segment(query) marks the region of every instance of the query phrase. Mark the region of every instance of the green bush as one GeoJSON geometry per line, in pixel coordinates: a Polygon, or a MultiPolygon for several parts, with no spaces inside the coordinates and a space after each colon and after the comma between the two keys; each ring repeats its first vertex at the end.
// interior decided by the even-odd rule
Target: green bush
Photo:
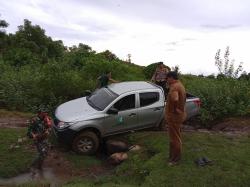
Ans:
{"type": "Polygon", "coordinates": [[[190,76],[183,76],[182,80],[188,92],[189,92],[201,98],[202,103],[201,112],[201,119],[204,124],[208,124],[208,122],[216,119],[220,119],[224,117],[237,116],[247,115],[250,111],[250,82],[248,81],[233,79],[229,78],[221,79],[214,79],[202,78],[188,75],[190,76]]]}
{"type": "Polygon", "coordinates": [[[157,63],[152,63],[154,64],[151,64],[144,68],[144,72],[146,79],[150,80],[152,77],[156,69],[157,65],[157,63]]]}
{"type": "Polygon", "coordinates": [[[53,111],[59,104],[68,100],[83,96],[85,90],[95,90],[97,83],[97,77],[107,70],[112,70],[113,78],[121,81],[128,80],[143,80],[144,76],[142,71],[139,67],[135,67],[116,61],[112,62],[100,61],[97,58],[96,61],[86,61],[84,66],[80,68],[73,68],[68,61],[59,62],[51,60],[46,64],[30,64],[19,67],[15,67],[6,64],[1,61],[0,66],[2,70],[2,74],[0,76],[0,104],[10,109],[29,111],[35,111],[38,107],[42,105],[53,111]]]}

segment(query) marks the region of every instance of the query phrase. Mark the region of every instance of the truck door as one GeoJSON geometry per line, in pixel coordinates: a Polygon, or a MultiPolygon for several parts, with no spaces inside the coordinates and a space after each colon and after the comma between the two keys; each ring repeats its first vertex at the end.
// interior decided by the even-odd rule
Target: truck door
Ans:
{"type": "Polygon", "coordinates": [[[158,123],[159,123],[162,118],[162,117],[164,110],[164,103],[160,97],[160,93],[156,91],[154,92],[145,92],[139,93],[139,104],[138,113],[139,119],[138,117],[139,122],[139,126],[142,128],[147,127],[154,126],[158,123]]]}
{"type": "Polygon", "coordinates": [[[118,110],[118,114],[106,114],[104,125],[105,133],[106,134],[120,133],[124,131],[126,131],[133,128],[134,126],[138,125],[138,112],[136,106],[136,96],[135,94],[132,94],[125,96],[118,100],[112,107],[118,110]]]}

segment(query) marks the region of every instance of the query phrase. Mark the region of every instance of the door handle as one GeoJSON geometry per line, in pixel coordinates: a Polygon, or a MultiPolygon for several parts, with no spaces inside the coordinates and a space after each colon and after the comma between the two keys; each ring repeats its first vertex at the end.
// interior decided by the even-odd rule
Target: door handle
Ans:
{"type": "Polygon", "coordinates": [[[159,111],[161,109],[159,108],[154,108],[153,112],[154,111],[159,111]]]}
{"type": "Polygon", "coordinates": [[[136,113],[132,113],[128,115],[131,116],[129,117],[134,116],[136,115],[136,113]]]}

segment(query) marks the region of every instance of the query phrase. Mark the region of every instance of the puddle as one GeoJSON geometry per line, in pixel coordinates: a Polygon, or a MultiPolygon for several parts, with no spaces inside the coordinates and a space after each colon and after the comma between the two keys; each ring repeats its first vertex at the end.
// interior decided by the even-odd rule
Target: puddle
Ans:
{"type": "Polygon", "coordinates": [[[58,176],[53,172],[52,168],[44,168],[43,171],[34,172],[33,176],[31,172],[27,173],[21,174],[15,177],[4,179],[5,178],[0,178],[0,185],[18,185],[30,182],[34,183],[39,182],[44,182],[49,183],[51,187],[55,187],[62,183],[62,179],[58,178],[58,176]]]}

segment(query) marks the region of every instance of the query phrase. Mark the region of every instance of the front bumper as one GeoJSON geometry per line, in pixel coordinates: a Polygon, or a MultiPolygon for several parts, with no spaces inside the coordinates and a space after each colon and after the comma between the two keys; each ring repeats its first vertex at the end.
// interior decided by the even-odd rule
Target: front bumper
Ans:
{"type": "Polygon", "coordinates": [[[59,142],[64,143],[70,145],[71,145],[77,133],[77,132],[73,130],[68,127],[64,128],[65,129],[61,129],[57,128],[54,124],[53,129],[53,131],[59,142]]]}

